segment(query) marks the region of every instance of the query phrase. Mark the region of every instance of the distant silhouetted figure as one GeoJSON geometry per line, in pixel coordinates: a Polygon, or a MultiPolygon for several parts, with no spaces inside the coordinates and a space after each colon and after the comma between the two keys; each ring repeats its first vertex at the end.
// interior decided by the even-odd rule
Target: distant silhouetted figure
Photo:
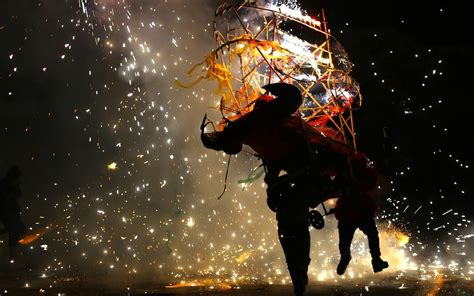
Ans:
{"type": "Polygon", "coordinates": [[[8,233],[8,246],[10,250],[10,256],[13,257],[15,253],[20,237],[26,232],[26,228],[21,219],[21,212],[19,204],[19,200],[21,196],[20,182],[21,178],[21,170],[16,166],[12,166],[7,172],[6,176],[0,180],[0,222],[4,225],[5,229],[4,232],[8,233]]]}
{"type": "Polygon", "coordinates": [[[356,153],[349,158],[351,172],[346,179],[347,180],[341,195],[336,204],[335,215],[338,220],[340,261],[337,267],[337,273],[340,275],[344,274],[351,259],[350,248],[354,233],[358,227],[367,237],[369,245],[370,253],[372,257],[372,264],[374,272],[379,272],[388,267],[388,263],[380,258],[381,255],[377,228],[374,220],[374,216],[377,206],[374,197],[374,191],[376,186],[377,176],[376,170],[370,165],[366,156],[361,153],[356,153]]]}

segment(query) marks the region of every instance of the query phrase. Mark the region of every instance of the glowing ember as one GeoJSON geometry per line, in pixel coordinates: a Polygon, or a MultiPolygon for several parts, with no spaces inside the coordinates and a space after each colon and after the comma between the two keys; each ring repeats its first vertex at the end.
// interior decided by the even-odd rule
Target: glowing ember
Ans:
{"type": "Polygon", "coordinates": [[[166,286],[166,288],[173,289],[177,288],[192,287],[205,287],[209,289],[216,290],[228,290],[232,289],[233,286],[227,283],[223,282],[219,280],[209,279],[201,279],[197,280],[187,281],[182,281],[178,283],[172,285],[166,286]]]}
{"type": "Polygon", "coordinates": [[[118,169],[118,166],[116,162],[113,162],[109,164],[108,163],[107,168],[110,170],[114,170],[118,169]]]}
{"type": "Polygon", "coordinates": [[[28,245],[34,242],[43,236],[50,231],[53,227],[54,226],[50,225],[46,227],[41,229],[36,232],[35,233],[24,236],[23,238],[19,240],[19,243],[24,246],[28,245]]]}
{"type": "Polygon", "coordinates": [[[433,289],[428,292],[427,295],[428,296],[436,296],[439,292],[443,286],[444,281],[443,279],[443,275],[444,274],[440,273],[437,278],[436,280],[436,284],[433,288],[433,289]]]}
{"type": "Polygon", "coordinates": [[[246,251],[239,255],[235,260],[237,263],[241,264],[245,262],[249,259],[253,252],[254,251],[248,250],[250,251],[246,251]]]}

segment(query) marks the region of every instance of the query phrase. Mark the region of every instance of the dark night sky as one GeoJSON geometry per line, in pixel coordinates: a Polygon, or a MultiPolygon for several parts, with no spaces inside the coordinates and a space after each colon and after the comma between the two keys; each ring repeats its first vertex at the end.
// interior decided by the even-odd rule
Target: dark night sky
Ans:
{"type": "MultiPolygon", "coordinates": [[[[471,217],[474,215],[474,203],[472,199],[472,169],[461,169],[453,159],[472,165],[473,142],[470,138],[472,103],[469,89],[474,77],[472,71],[474,64],[472,57],[474,36],[472,27],[469,23],[474,14],[465,1],[446,2],[442,1],[381,1],[376,3],[349,1],[342,6],[327,0],[328,18],[346,32],[338,37],[349,52],[356,66],[353,74],[361,84],[365,100],[365,104],[358,117],[360,135],[358,139],[361,149],[373,157],[381,171],[388,177],[410,166],[411,174],[396,177],[401,194],[412,195],[421,200],[430,201],[435,197],[435,203],[440,211],[455,204],[471,217]],[[458,198],[459,186],[453,182],[461,183],[467,194],[458,198]],[[431,71],[436,68],[443,72],[443,76],[432,77],[431,71]],[[389,135],[388,139],[382,138],[384,126],[389,135]],[[399,146],[395,153],[385,148],[399,146]],[[440,199],[435,196],[452,195],[451,198],[440,199]],[[405,110],[414,111],[408,116],[404,115],[405,110]],[[433,155],[433,151],[439,149],[444,152],[433,155]],[[342,25],[347,22],[351,25],[347,29],[342,25]],[[442,64],[436,65],[438,60],[442,60],[442,64]],[[435,103],[441,99],[443,104],[435,103]],[[380,79],[385,79],[383,86],[380,79]],[[425,81],[426,87],[420,86],[425,81]]],[[[417,217],[413,217],[411,223],[422,223],[417,217]]]]}
{"type": "MultiPolygon", "coordinates": [[[[474,14],[465,1],[450,2],[436,1],[424,2],[400,1],[381,2],[377,4],[369,2],[360,3],[351,1],[342,7],[343,14],[336,15],[337,7],[330,8],[334,1],[328,1],[329,18],[341,25],[346,22],[350,22],[350,30],[338,37],[351,55],[356,66],[354,75],[361,84],[366,103],[360,117],[360,133],[359,142],[363,150],[378,159],[379,167],[389,174],[408,166],[412,167],[412,175],[400,179],[400,186],[409,192],[417,189],[424,193],[419,197],[428,199],[440,189],[447,193],[456,190],[452,184],[453,180],[461,180],[469,193],[471,188],[470,181],[474,177],[471,170],[459,170],[458,166],[445,156],[432,154],[433,150],[441,149],[468,164],[472,163],[473,142],[469,140],[469,134],[471,106],[469,88],[474,76],[472,72],[474,62],[471,57],[473,50],[473,31],[469,21],[474,14]],[[380,153],[380,143],[387,146],[400,146],[398,153],[380,153]],[[436,67],[437,60],[442,60],[438,72],[443,72],[443,76],[424,79],[436,67]],[[387,126],[390,137],[384,143],[382,129],[387,126]],[[413,111],[412,116],[404,116],[405,109],[413,111]],[[435,103],[440,99],[444,102],[440,105],[435,103]],[[377,72],[379,76],[374,76],[372,72],[377,72]],[[375,62],[376,66],[371,66],[371,62],[375,62]],[[374,32],[379,36],[374,39],[374,32]],[[383,86],[381,79],[386,79],[383,86]],[[391,93],[392,87],[397,92],[391,93]],[[420,112],[423,107],[427,110],[420,112]],[[422,87],[423,81],[427,85],[422,87]]],[[[459,202],[472,215],[474,211],[473,202],[468,198],[459,202]]],[[[440,208],[453,201],[439,201],[440,208]]]]}
{"type": "MultiPolygon", "coordinates": [[[[472,139],[472,90],[474,75],[472,10],[468,9],[468,1],[363,1],[301,1],[303,8],[311,12],[323,7],[333,33],[349,53],[355,66],[353,76],[360,83],[364,100],[363,108],[356,113],[359,147],[371,157],[386,180],[396,180],[398,196],[413,196],[420,205],[434,200],[436,205],[433,216],[437,217],[449,207],[462,211],[470,220],[474,214],[474,203],[472,199],[472,170],[474,145],[472,139]]],[[[143,153],[142,140],[124,132],[105,132],[102,127],[121,116],[114,108],[104,111],[104,106],[117,106],[125,95],[148,82],[137,79],[131,87],[125,80],[117,79],[114,68],[122,56],[119,52],[108,54],[106,49],[96,45],[87,28],[75,25],[74,19],[83,19],[75,1],[55,0],[47,6],[43,0],[0,1],[0,174],[11,164],[19,164],[24,172],[24,204],[34,208],[29,210],[33,216],[65,200],[66,196],[96,190],[107,192],[107,186],[114,188],[121,182],[132,182],[127,176],[112,178],[104,165],[118,159],[128,159],[124,155],[143,153]],[[52,197],[46,202],[33,201],[44,197],[52,197]],[[120,149],[116,147],[118,141],[125,144],[120,149]],[[68,43],[75,43],[70,49],[66,48],[68,43]]],[[[185,120],[176,125],[175,139],[185,138],[199,123],[185,120]]],[[[151,167],[142,168],[132,161],[127,163],[127,169],[137,177],[151,172],[151,167]]],[[[206,50],[194,53],[189,63],[174,72],[176,76],[185,72],[205,54],[206,50]]],[[[416,216],[406,223],[412,230],[427,217],[416,216]]],[[[213,16],[210,9],[205,9],[198,18],[211,20],[213,16]]],[[[158,97],[159,102],[174,99],[187,105],[185,98],[158,97]]],[[[153,168],[161,170],[157,175],[176,177],[158,165],[153,168]]],[[[157,93],[168,86],[161,85],[152,90],[157,93]]],[[[155,138],[157,144],[167,140],[164,136],[155,138]]],[[[159,177],[153,177],[151,183],[157,185],[159,177]]],[[[176,154],[180,154],[181,146],[175,146],[176,154]]],[[[165,119],[159,119],[159,124],[165,124],[165,119]]],[[[32,223],[36,218],[25,218],[32,223]]],[[[179,110],[175,105],[170,110],[179,110]]],[[[145,134],[148,140],[153,135],[145,134]]]]}

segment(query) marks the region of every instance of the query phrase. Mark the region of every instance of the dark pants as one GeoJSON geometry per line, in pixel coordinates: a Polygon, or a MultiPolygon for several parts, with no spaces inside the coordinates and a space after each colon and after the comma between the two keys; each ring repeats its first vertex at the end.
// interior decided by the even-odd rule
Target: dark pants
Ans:
{"type": "Polygon", "coordinates": [[[288,268],[292,281],[295,294],[300,295],[304,292],[308,283],[308,277],[307,273],[310,260],[310,239],[308,219],[308,208],[303,206],[300,210],[291,209],[286,211],[284,210],[277,212],[278,230],[279,239],[284,252],[288,268]]]}
{"type": "Polygon", "coordinates": [[[338,225],[339,235],[339,247],[341,258],[347,258],[351,256],[350,249],[351,243],[355,232],[358,227],[367,237],[370,251],[372,259],[380,258],[381,253],[380,250],[378,233],[374,218],[370,217],[359,222],[347,221],[339,221],[338,225]]]}
{"type": "Polygon", "coordinates": [[[5,232],[7,232],[9,237],[8,244],[9,248],[15,248],[17,245],[20,238],[26,231],[26,227],[22,221],[19,208],[20,207],[15,204],[11,205],[7,205],[2,209],[0,211],[0,222],[5,226],[5,232]]]}

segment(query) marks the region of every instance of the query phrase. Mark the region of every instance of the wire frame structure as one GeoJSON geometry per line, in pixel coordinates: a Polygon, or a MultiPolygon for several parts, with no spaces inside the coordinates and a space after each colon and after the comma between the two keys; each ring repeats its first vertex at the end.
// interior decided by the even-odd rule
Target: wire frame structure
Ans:
{"type": "Polygon", "coordinates": [[[219,107],[223,117],[222,124],[235,120],[252,110],[256,99],[265,92],[261,87],[267,84],[281,82],[293,84],[301,90],[304,99],[299,111],[303,119],[311,125],[323,131],[331,131],[327,136],[340,140],[356,149],[356,138],[354,128],[353,109],[359,107],[362,101],[358,84],[350,76],[352,65],[346,52],[336,39],[330,34],[323,10],[318,17],[310,17],[292,1],[279,2],[272,4],[265,0],[247,1],[237,5],[225,3],[219,6],[215,13],[214,28],[214,36],[218,47],[206,57],[205,61],[192,69],[191,73],[200,65],[205,65],[205,74],[194,83],[202,79],[215,79],[218,83],[217,93],[221,96],[219,107]]]}

